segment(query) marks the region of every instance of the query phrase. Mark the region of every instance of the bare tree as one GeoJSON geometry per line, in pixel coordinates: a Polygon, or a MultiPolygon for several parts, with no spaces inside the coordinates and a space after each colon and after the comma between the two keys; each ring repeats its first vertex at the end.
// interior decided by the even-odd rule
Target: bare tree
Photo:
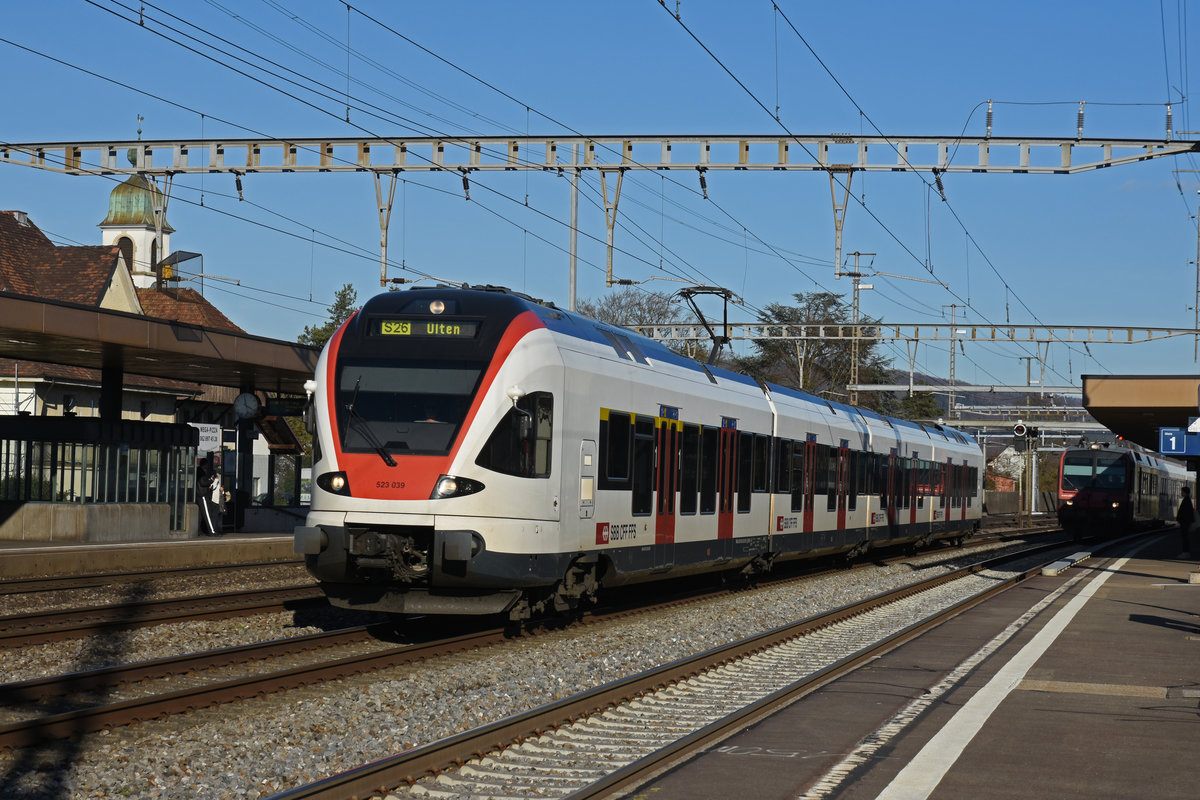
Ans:
{"type": "MultiPolygon", "coordinates": [[[[848,340],[816,340],[804,342],[792,340],[754,340],[754,354],[738,359],[738,368],[759,379],[817,394],[824,394],[842,400],[851,376],[852,347],[848,340]]],[[[760,317],[761,322],[772,325],[791,326],[829,324],[851,324],[851,309],[841,295],[825,292],[795,293],[796,305],[769,303],[760,317]]],[[[877,342],[861,341],[858,350],[859,382],[878,383],[888,373],[889,361],[877,352],[877,342]]],[[[892,411],[893,399],[888,395],[872,393],[860,397],[861,405],[881,411],[892,411]]],[[[878,324],[878,319],[861,317],[858,324],[865,326],[878,324]]]]}

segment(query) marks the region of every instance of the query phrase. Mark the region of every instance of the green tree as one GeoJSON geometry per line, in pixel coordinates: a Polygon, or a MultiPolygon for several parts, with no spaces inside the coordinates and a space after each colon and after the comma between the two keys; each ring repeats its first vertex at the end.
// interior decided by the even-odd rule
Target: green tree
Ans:
{"type": "MultiPolygon", "coordinates": [[[[759,379],[845,401],[848,397],[846,387],[851,380],[852,342],[838,338],[818,339],[805,340],[761,339],[753,341],[754,353],[737,359],[738,369],[759,379]]],[[[810,327],[820,325],[851,325],[851,308],[844,300],[844,296],[828,292],[794,293],[795,305],[770,303],[759,317],[759,321],[770,326],[777,326],[786,335],[789,328],[810,327]]],[[[890,371],[890,363],[878,351],[878,342],[860,340],[858,348],[858,383],[884,383],[890,371]]],[[[866,393],[859,396],[860,405],[887,413],[894,412],[895,399],[885,393],[866,393]]],[[[862,316],[857,324],[864,326],[878,325],[879,319],[862,316]]]]}
{"type": "Polygon", "coordinates": [[[341,289],[337,290],[333,304],[328,307],[329,321],[319,326],[306,326],[298,338],[298,343],[319,347],[323,347],[343,323],[358,310],[359,306],[355,305],[357,298],[355,289],[349,284],[345,284],[341,289]]]}
{"type": "Polygon", "coordinates": [[[893,407],[895,416],[910,420],[933,420],[942,415],[942,411],[933,392],[914,392],[909,395],[898,400],[893,407]]]}
{"type": "MultiPolygon", "coordinates": [[[[345,321],[360,308],[356,304],[357,297],[355,289],[348,283],[336,292],[334,301],[328,308],[329,320],[320,326],[306,326],[298,338],[299,343],[322,348],[345,321]]],[[[304,450],[305,463],[312,465],[312,439],[300,417],[288,417],[287,422],[304,450]]]]}

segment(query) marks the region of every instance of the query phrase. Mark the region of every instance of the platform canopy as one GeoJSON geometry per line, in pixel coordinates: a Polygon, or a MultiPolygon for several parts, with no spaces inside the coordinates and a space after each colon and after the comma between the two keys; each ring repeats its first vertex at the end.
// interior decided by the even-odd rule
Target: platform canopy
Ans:
{"type": "Polygon", "coordinates": [[[1187,427],[1190,418],[1200,416],[1200,375],[1083,375],[1083,405],[1097,421],[1112,431],[1149,449],[1157,451],[1159,440],[1158,431],[1159,427],[1187,427]]]}
{"type": "Polygon", "coordinates": [[[248,390],[260,390],[297,395],[304,394],[303,385],[314,373],[320,350],[306,345],[115,311],[0,293],[0,355],[11,358],[98,369],[112,375],[123,373],[184,380],[248,390]]]}

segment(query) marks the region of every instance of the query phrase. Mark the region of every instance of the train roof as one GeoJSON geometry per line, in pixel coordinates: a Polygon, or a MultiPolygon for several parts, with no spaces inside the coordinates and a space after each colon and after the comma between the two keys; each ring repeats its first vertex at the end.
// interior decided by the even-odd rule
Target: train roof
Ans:
{"type": "MultiPolygon", "coordinates": [[[[560,333],[614,348],[620,358],[628,358],[625,348],[615,337],[628,337],[642,353],[658,362],[706,374],[714,383],[717,378],[760,389],[759,382],[751,376],[714,365],[708,365],[675,352],[661,342],[642,335],[628,328],[596,320],[578,313],[560,309],[552,303],[500,286],[439,286],[413,286],[404,291],[387,292],[371,298],[363,307],[365,314],[400,313],[412,303],[414,293],[438,293],[449,298],[471,295],[478,305],[470,311],[472,315],[501,312],[514,315],[528,309],[535,312],[547,328],[560,333]]],[[[869,425],[873,422],[889,426],[898,433],[902,428],[932,440],[936,436],[968,446],[979,446],[972,437],[951,427],[934,423],[920,423],[889,416],[777,384],[767,382],[763,384],[771,394],[781,395],[808,405],[817,414],[851,419],[860,418],[869,425]]]]}

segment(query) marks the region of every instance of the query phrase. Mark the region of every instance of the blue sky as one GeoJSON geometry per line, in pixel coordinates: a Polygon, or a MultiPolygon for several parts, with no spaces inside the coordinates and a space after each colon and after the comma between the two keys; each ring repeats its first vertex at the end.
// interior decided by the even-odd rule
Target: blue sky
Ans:
{"type": "MultiPolygon", "coordinates": [[[[995,100],[994,135],[1074,137],[1078,101],[1086,101],[1085,137],[1163,138],[1166,100],[1172,100],[1177,139],[1200,126],[1184,98],[1200,69],[1200,4],[1183,0],[1073,3],[845,2],[746,2],[684,1],[663,6],[656,0],[613,0],[604,3],[358,2],[264,0],[126,3],[49,1],[5,4],[0,61],[8,80],[0,140],[16,143],[129,139],[160,139],[448,134],[779,135],[786,132],[753,98],[778,111],[785,129],[798,134],[873,133],[872,122],[888,135],[983,136],[987,99],[995,100]],[[230,69],[215,47],[242,48],[329,85],[332,98],[293,99],[230,69]],[[345,108],[348,27],[351,95],[381,108],[385,120],[345,108]],[[125,88],[38,55],[43,54],[134,88],[125,88]],[[445,61],[397,37],[397,31],[445,61]]],[[[952,303],[972,322],[1192,327],[1199,187],[1200,157],[1165,159],[1068,176],[946,174],[944,203],[914,174],[859,173],[851,187],[883,225],[852,201],[845,221],[844,250],[877,253],[870,269],[928,279],[926,265],[950,287],[880,278],[861,298],[864,313],[898,323],[940,321],[952,303]]],[[[173,249],[203,252],[206,273],[238,279],[241,286],[206,281],[204,293],[238,324],[256,334],[293,340],[306,324],[320,323],[337,287],[351,282],[361,301],[378,291],[379,230],[372,179],[364,174],[245,176],[241,203],[229,175],[177,176],[169,213],[173,249]]],[[[751,322],[757,308],[817,289],[849,293],[850,282],[833,280],[834,229],[828,180],[822,173],[709,173],[707,202],[698,195],[693,173],[629,173],[622,189],[615,272],[637,281],[676,273],[728,287],[747,301],[730,319],[751,322]]],[[[470,202],[456,176],[408,173],[398,189],[390,229],[391,262],[447,280],[506,285],[567,306],[568,186],[557,175],[523,173],[474,175],[470,202]]],[[[60,244],[97,244],[113,181],[0,164],[0,208],[24,210],[60,244]]],[[[1191,338],[1164,344],[1050,349],[1047,384],[1077,383],[1080,373],[1195,373],[1191,338]]],[[[596,175],[586,177],[581,201],[579,297],[599,298],[604,288],[604,218],[596,175]]],[[[1023,382],[1029,347],[972,344],[957,356],[957,378],[978,383],[1023,382]]],[[[918,348],[918,369],[941,376],[948,372],[946,345],[931,342],[918,348]]],[[[671,293],[680,283],[653,280],[643,286],[671,293]]],[[[887,350],[904,366],[903,346],[887,350]]]]}

